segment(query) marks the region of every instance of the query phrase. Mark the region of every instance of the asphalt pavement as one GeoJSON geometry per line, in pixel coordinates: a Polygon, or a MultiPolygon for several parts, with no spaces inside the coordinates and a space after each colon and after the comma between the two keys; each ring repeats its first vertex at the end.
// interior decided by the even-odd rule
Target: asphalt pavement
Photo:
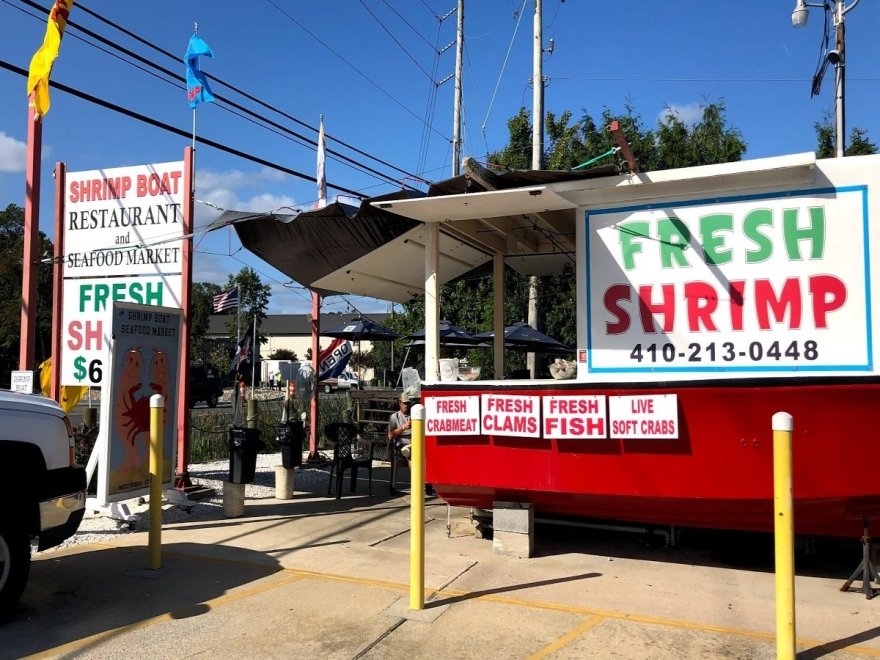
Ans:
{"type": "MultiPolygon", "coordinates": [[[[362,477],[356,493],[337,499],[298,490],[290,501],[246,496],[244,517],[227,519],[218,511],[205,518],[194,507],[191,520],[165,526],[162,533],[162,567],[147,570],[147,532],[121,535],[106,544],[75,547],[38,555],[17,616],[0,627],[0,657],[100,658],[261,657],[296,658],[771,658],[776,656],[774,579],[766,537],[684,531],[679,546],[667,547],[655,536],[538,524],[534,559],[517,559],[494,554],[491,541],[476,537],[465,510],[448,508],[440,499],[429,500],[425,513],[425,609],[409,609],[409,498],[387,495],[387,468],[375,469],[372,497],[362,477]]],[[[869,600],[859,592],[842,593],[838,588],[861,558],[858,539],[841,544],[811,546],[811,554],[800,553],[796,584],[798,657],[880,658],[880,598],[869,600]]]]}

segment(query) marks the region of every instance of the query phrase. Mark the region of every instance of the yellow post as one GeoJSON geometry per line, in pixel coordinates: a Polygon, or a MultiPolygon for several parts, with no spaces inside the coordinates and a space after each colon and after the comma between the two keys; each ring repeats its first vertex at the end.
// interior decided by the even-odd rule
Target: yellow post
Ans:
{"type": "Polygon", "coordinates": [[[791,414],[779,412],[772,416],[773,442],[775,561],[777,652],[777,659],[794,659],[796,654],[794,568],[794,534],[792,480],[792,442],[793,420],[791,414]]]}
{"type": "Polygon", "coordinates": [[[163,451],[164,397],[158,394],[150,396],[150,457],[149,461],[150,471],[149,524],[148,546],[149,550],[148,568],[152,570],[161,568],[161,539],[163,451]]]}
{"type": "Polygon", "coordinates": [[[425,506],[425,461],[424,457],[425,435],[424,431],[425,411],[424,405],[416,404],[411,411],[412,433],[410,464],[411,468],[411,493],[410,596],[410,610],[424,610],[424,528],[425,506]]]}

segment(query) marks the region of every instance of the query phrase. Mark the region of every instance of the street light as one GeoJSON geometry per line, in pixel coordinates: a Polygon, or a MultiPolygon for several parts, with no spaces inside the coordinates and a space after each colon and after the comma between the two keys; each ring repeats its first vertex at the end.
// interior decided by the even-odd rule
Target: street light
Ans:
{"type": "Polygon", "coordinates": [[[845,104],[844,97],[845,75],[845,33],[844,22],[846,14],[854,8],[861,0],[855,0],[847,7],[844,0],[831,0],[821,3],[811,3],[804,0],[796,0],[796,4],[791,17],[793,27],[797,28],[806,26],[808,19],[809,7],[822,8],[826,13],[826,32],[823,42],[823,59],[814,77],[812,95],[818,94],[819,86],[828,63],[835,67],[835,133],[836,157],[844,157],[845,121],[845,104]],[[834,3],[833,22],[836,32],[836,38],[835,49],[827,50],[827,25],[830,6],[829,1],[834,3]]]}

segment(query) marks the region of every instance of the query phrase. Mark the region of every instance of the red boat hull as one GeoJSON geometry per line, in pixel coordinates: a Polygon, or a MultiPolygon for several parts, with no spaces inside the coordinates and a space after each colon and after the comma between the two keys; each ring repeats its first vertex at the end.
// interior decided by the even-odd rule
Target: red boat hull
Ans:
{"type": "Polygon", "coordinates": [[[492,508],[493,500],[534,503],[536,512],[654,524],[761,531],[773,530],[773,462],[771,417],[781,410],[793,415],[793,484],[795,529],[797,533],[842,536],[861,536],[863,520],[880,517],[880,471],[877,466],[880,444],[873,424],[880,411],[880,384],[768,384],[616,388],[554,383],[549,385],[475,388],[444,384],[423,386],[422,399],[493,391],[508,394],[577,394],[590,395],[675,394],[678,399],[680,432],[677,440],[560,440],[491,436],[426,436],[426,478],[446,501],[457,506],[492,508]]]}

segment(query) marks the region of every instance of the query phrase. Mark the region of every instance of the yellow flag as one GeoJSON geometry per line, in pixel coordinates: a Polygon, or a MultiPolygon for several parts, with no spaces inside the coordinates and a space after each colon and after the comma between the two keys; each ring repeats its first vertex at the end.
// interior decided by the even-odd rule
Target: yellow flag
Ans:
{"type": "MultiPolygon", "coordinates": [[[[83,386],[62,386],[59,404],[66,413],[70,413],[82,398],[87,391],[87,387],[83,386]]],[[[40,380],[41,392],[44,396],[51,397],[52,358],[49,358],[40,364],[40,380]]]]}
{"type": "Polygon", "coordinates": [[[60,44],[74,0],[56,0],[49,14],[46,32],[43,43],[35,53],[31,61],[27,85],[27,96],[34,95],[34,104],[35,112],[41,116],[45,116],[49,109],[50,104],[49,91],[49,78],[53,64],[59,52],[60,44]]]}

